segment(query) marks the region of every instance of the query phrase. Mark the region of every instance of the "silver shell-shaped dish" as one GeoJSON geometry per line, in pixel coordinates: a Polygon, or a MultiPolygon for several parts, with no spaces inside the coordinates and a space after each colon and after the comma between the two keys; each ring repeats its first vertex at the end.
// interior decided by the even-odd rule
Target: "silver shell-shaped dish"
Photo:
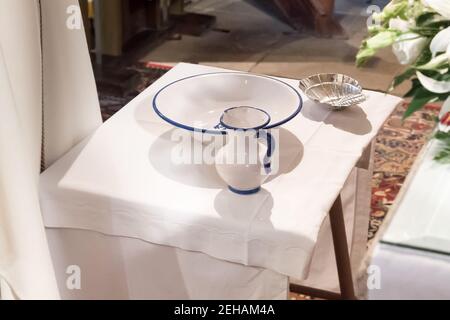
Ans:
{"type": "Polygon", "coordinates": [[[333,73],[326,73],[322,74],[316,74],[300,80],[299,87],[307,96],[310,99],[317,102],[326,104],[330,106],[335,110],[340,110],[353,105],[356,105],[363,102],[368,98],[362,93],[362,88],[356,80],[346,75],[333,73]]]}

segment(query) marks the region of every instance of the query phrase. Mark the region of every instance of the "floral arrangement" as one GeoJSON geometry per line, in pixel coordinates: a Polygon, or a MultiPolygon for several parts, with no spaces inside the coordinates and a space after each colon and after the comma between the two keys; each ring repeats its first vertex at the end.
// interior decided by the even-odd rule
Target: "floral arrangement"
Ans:
{"type": "Polygon", "coordinates": [[[358,67],[362,65],[375,54],[379,49],[391,46],[400,64],[405,65],[405,71],[394,78],[389,91],[407,80],[412,79],[412,89],[405,95],[412,99],[404,115],[404,119],[430,102],[444,101],[440,115],[438,130],[435,137],[444,142],[444,147],[440,153],[436,155],[436,159],[450,163],[450,48],[450,0],[393,0],[381,11],[372,15],[372,22],[369,28],[369,37],[363,41],[356,58],[358,67]]]}

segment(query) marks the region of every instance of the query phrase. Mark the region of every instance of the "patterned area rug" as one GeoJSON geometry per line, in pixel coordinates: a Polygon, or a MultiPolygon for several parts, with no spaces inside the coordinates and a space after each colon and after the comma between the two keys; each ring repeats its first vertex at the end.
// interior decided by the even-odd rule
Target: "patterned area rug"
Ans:
{"type": "Polygon", "coordinates": [[[105,121],[130,101],[164,74],[172,67],[163,65],[151,63],[143,63],[124,68],[120,70],[123,76],[115,74],[116,78],[115,81],[108,81],[108,82],[97,79],[97,86],[103,121],[105,121]]]}
{"type": "Polygon", "coordinates": [[[370,241],[375,235],[382,223],[390,207],[393,203],[410,169],[422,147],[427,142],[431,135],[436,122],[440,107],[432,104],[428,105],[424,108],[402,122],[402,115],[407,107],[407,103],[403,103],[397,107],[393,113],[383,126],[376,138],[374,161],[374,173],[372,179],[372,189],[371,216],[368,237],[370,241]]]}
{"type": "MultiPolygon", "coordinates": [[[[375,164],[372,182],[372,195],[370,223],[368,237],[369,242],[374,237],[396,197],[417,155],[429,137],[435,124],[435,119],[439,111],[439,105],[429,105],[406,120],[402,123],[402,115],[408,104],[404,103],[397,107],[380,131],[376,138],[376,142],[374,160],[375,164]]],[[[106,120],[147,87],[168,71],[172,67],[149,63],[127,67],[125,71],[133,73],[133,81],[128,81],[128,87],[122,83],[116,87],[110,84],[97,83],[103,120],[106,120]]]]}

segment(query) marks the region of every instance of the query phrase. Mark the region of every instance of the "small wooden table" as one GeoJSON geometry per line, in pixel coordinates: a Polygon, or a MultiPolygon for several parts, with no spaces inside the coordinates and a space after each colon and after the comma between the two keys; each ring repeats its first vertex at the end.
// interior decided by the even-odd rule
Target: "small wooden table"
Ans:
{"type": "MultiPolygon", "coordinates": [[[[175,247],[186,252],[197,252],[214,257],[213,263],[253,272],[255,267],[277,279],[277,291],[280,284],[287,291],[287,279],[299,279],[300,291],[319,297],[354,299],[355,295],[351,266],[359,266],[360,258],[355,258],[355,248],[366,249],[368,214],[368,208],[354,213],[360,199],[369,205],[367,179],[345,189],[356,168],[370,168],[370,144],[376,133],[401,99],[367,90],[368,102],[345,111],[333,112],[306,99],[301,114],[279,129],[280,175],[266,183],[260,193],[248,198],[231,194],[217,175],[212,165],[176,165],[170,158],[175,143],[171,138],[174,128],[160,119],[151,108],[154,95],[166,85],[185,77],[203,73],[228,71],[199,65],[179,64],[153,84],[104,124],[82,145],[67,154],[41,175],[41,201],[46,227],[91,230],[118,237],[136,238],[160,247],[175,247]],[[332,276],[332,284],[320,282],[313,277],[318,274],[332,276]],[[307,287],[335,290],[339,284],[341,293],[337,294],[307,287]],[[349,198],[354,206],[348,208],[349,198]],[[355,224],[362,226],[355,232],[355,224]]],[[[293,87],[299,85],[295,79],[281,79],[293,87]]],[[[118,271],[117,278],[129,279],[127,272],[118,271]]],[[[200,264],[206,273],[218,267],[200,264]]],[[[134,297],[138,296],[131,286],[127,286],[127,293],[134,297]]],[[[266,281],[261,278],[262,293],[267,292],[266,281]]],[[[224,286],[230,289],[230,280],[223,276],[224,286]]],[[[197,293],[197,281],[181,281],[193,284],[193,288],[197,293]]],[[[200,291],[195,297],[211,298],[200,291]]],[[[122,249],[112,246],[112,251],[117,254],[122,249]]],[[[152,267],[161,261],[153,259],[152,267]]],[[[234,289],[235,296],[243,292],[234,289]]],[[[101,270],[91,270],[93,275],[101,270]]],[[[155,294],[163,295],[165,289],[155,294]]],[[[221,294],[223,298],[229,289],[221,294]]]]}

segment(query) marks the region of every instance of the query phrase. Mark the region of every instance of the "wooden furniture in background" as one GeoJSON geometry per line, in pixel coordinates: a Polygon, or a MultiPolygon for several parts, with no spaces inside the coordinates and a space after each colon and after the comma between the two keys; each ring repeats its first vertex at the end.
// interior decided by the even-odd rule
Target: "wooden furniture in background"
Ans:
{"type": "Polygon", "coordinates": [[[335,0],[270,0],[278,7],[285,17],[288,23],[297,30],[303,30],[305,26],[314,29],[317,34],[324,36],[342,35],[344,32],[342,28],[335,18],[334,15],[334,8],[335,0]]]}
{"type": "Polygon", "coordinates": [[[215,23],[215,17],[209,15],[184,12],[185,0],[93,0],[89,6],[89,0],[80,0],[80,5],[84,16],[87,36],[90,49],[97,54],[97,63],[100,64],[100,55],[118,57],[131,46],[135,45],[141,40],[141,44],[147,45],[152,43],[159,37],[167,33],[187,34],[195,36],[199,36],[215,23]]]}
{"type": "Polygon", "coordinates": [[[80,6],[82,10],[86,28],[86,32],[90,49],[97,49],[101,48],[101,54],[112,56],[120,56],[123,52],[124,47],[137,36],[142,33],[148,31],[160,31],[165,29],[169,26],[170,14],[183,14],[183,8],[184,0],[94,0],[93,3],[95,15],[89,18],[94,20],[93,24],[89,24],[88,11],[88,0],[80,0],[80,6]],[[93,36],[97,32],[97,39],[101,39],[100,45],[96,47],[93,36]]]}

